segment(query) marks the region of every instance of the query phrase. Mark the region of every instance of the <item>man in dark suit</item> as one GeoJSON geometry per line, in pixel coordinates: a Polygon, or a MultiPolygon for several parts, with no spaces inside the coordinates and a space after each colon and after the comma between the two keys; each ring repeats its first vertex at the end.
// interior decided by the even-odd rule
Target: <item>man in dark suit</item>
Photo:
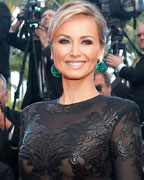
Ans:
{"type": "Polygon", "coordinates": [[[10,76],[9,61],[10,47],[6,41],[6,36],[9,30],[11,21],[11,15],[9,10],[6,4],[2,2],[0,2],[0,73],[4,76],[7,81],[10,76]]]}
{"type": "Polygon", "coordinates": [[[6,103],[8,99],[8,93],[6,81],[3,75],[1,73],[0,75],[0,179],[3,180],[14,180],[12,179],[18,180],[18,154],[19,134],[20,116],[20,112],[14,111],[13,112],[10,108],[6,107],[6,103]]]}
{"type": "Polygon", "coordinates": [[[113,76],[108,73],[107,71],[105,72],[100,72],[97,70],[95,70],[94,75],[94,82],[97,90],[102,94],[106,96],[115,96],[120,97],[126,99],[133,100],[134,102],[134,97],[132,89],[128,87],[123,83],[122,83],[120,78],[116,78],[112,83],[113,76]]]}
{"type": "MultiPolygon", "coordinates": [[[[113,55],[114,54],[109,54],[106,61],[108,65],[112,66],[113,67],[117,68],[119,75],[122,78],[129,81],[131,87],[134,93],[135,98],[135,102],[139,105],[140,111],[140,118],[141,122],[144,122],[144,55],[142,55],[142,56],[136,65],[135,68],[131,67],[128,67],[125,63],[124,65],[123,60],[121,57],[113,55]]],[[[144,22],[141,22],[137,29],[137,41],[139,46],[142,50],[142,54],[144,51],[144,22]]]]}

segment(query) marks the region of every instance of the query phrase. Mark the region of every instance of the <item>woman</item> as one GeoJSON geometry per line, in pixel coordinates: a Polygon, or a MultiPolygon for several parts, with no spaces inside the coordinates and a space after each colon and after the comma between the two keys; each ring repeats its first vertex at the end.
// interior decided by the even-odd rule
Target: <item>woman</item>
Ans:
{"type": "Polygon", "coordinates": [[[104,44],[105,20],[96,7],[92,4],[86,2],[74,1],[65,4],[57,11],[50,25],[48,34],[51,45],[51,57],[54,61],[56,69],[62,74],[63,92],[62,96],[58,99],[53,101],[35,103],[24,109],[22,119],[20,150],[19,154],[20,176],[21,180],[34,180],[38,179],[45,180],[67,180],[71,179],[76,180],[107,180],[111,178],[125,180],[140,180],[142,171],[140,166],[141,154],[141,147],[139,131],[138,114],[137,106],[132,102],[116,98],[102,96],[95,88],[93,81],[93,73],[98,59],[101,60],[104,52],[104,44]]]}

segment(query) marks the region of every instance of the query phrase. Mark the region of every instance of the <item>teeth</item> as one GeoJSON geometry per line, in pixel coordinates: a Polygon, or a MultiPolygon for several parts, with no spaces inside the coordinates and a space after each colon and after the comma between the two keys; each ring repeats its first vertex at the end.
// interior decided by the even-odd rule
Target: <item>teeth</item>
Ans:
{"type": "Polygon", "coordinates": [[[84,62],[67,62],[68,66],[69,66],[75,69],[80,68],[82,65],[83,67],[84,62]]]}
{"type": "Polygon", "coordinates": [[[68,64],[81,64],[85,62],[83,62],[68,62],[68,64]]]}

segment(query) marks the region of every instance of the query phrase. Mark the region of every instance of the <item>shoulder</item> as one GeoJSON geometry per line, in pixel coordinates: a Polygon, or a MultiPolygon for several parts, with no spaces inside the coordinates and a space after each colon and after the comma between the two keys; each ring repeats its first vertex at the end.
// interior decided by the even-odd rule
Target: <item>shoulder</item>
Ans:
{"type": "Polygon", "coordinates": [[[22,111],[24,113],[34,114],[34,113],[42,111],[57,105],[56,100],[52,100],[54,101],[42,101],[34,103],[25,107],[22,111]]]}
{"type": "Polygon", "coordinates": [[[106,104],[109,111],[112,111],[116,113],[119,118],[123,117],[124,116],[129,113],[136,113],[139,117],[139,108],[138,106],[134,101],[118,97],[104,97],[105,99],[106,104]]]}
{"type": "Polygon", "coordinates": [[[25,107],[22,111],[21,119],[21,123],[26,124],[30,122],[33,118],[38,117],[41,112],[42,114],[42,111],[46,103],[45,101],[43,101],[39,102],[33,103],[25,107]]]}
{"type": "Polygon", "coordinates": [[[48,116],[53,113],[54,109],[55,109],[57,108],[57,104],[56,100],[52,100],[54,101],[45,101],[37,102],[27,106],[22,110],[21,121],[23,124],[27,124],[34,119],[41,119],[46,117],[47,116],[48,116]]]}
{"type": "Polygon", "coordinates": [[[111,102],[115,104],[122,105],[126,106],[130,108],[138,108],[137,104],[133,101],[128,99],[123,98],[115,96],[110,96],[112,97],[106,97],[109,102],[111,102]]]}

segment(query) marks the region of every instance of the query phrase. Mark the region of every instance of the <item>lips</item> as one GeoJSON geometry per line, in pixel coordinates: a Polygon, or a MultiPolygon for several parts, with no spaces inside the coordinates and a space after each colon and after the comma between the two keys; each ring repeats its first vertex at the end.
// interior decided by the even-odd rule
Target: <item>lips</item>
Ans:
{"type": "Polygon", "coordinates": [[[85,61],[67,61],[66,64],[70,67],[74,69],[78,69],[82,67],[85,63],[85,61]]]}

